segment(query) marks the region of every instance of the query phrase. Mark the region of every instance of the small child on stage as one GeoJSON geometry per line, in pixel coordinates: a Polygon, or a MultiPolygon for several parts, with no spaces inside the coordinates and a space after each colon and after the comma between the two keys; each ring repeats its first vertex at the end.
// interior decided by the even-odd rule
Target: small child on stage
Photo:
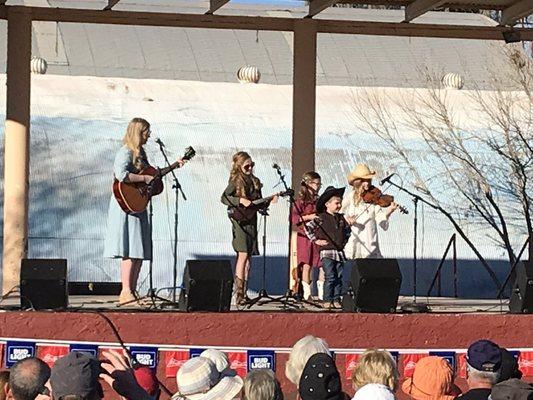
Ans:
{"type": "Polygon", "coordinates": [[[342,275],[344,263],[346,259],[343,250],[350,234],[350,225],[353,221],[349,218],[345,218],[343,214],[339,213],[342,203],[345,188],[335,188],[330,185],[318,199],[316,207],[318,213],[317,218],[307,224],[307,235],[311,241],[320,247],[320,257],[325,275],[324,300],[330,303],[328,308],[342,308],[341,302],[342,286],[343,282],[342,275]]]}

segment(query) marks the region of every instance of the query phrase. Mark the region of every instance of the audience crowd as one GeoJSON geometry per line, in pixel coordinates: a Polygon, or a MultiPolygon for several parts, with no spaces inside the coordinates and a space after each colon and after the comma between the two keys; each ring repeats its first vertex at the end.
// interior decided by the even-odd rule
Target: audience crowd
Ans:
{"type": "MultiPolygon", "coordinates": [[[[355,394],[352,398],[343,390],[340,374],[328,345],[323,339],[308,335],[299,340],[292,349],[285,367],[285,376],[297,388],[300,400],[395,400],[400,390],[410,400],[533,400],[533,386],[523,381],[516,358],[507,350],[488,340],[479,340],[469,346],[466,356],[466,371],[468,388],[463,393],[455,383],[455,372],[449,362],[438,356],[423,357],[416,363],[412,376],[400,383],[398,368],[393,357],[388,351],[371,349],[364,352],[358,360],[352,373],[351,382],[355,394]]],[[[162,391],[167,389],[159,383],[155,374],[149,367],[134,364],[122,353],[111,350],[103,353],[104,360],[100,361],[86,353],[72,352],[58,359],[52,368],[38,358],[29,358],[19,361],[8,371],[0,372],[1,400],[101,400],[104,396],[103,381],[124,400],[158,400],[162,391]]],[[[266,369],[253,370],[243,379],[233,370],[225,352],[209,348],[199,356],[186,361],[176,374],[177,392],[171,396],[172,400],[281,400],[285,397],[273,371],[266,369]]]]}

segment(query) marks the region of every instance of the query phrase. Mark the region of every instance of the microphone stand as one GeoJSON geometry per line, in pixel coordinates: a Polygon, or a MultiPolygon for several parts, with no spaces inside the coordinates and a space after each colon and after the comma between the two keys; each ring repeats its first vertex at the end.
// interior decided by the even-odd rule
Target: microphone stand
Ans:
{"type": "MultiPolygon", "coordinates": [[[[285,191],[289,193],[288,197],[289,199],[289,217],[288,230],[289,234],[288,239],[288,260],[287,260],[289,275],[289,282],[290,284],[291,262],[291,237],[293,229],[292,221],[293,205],[296,210],[298,214],[299,219],[302,224],[305,224],[305,221],[303,220],[302,211],[296,204],[294,196],[294,191],[288,187],[285,179],[285,175],[282,174],[281,169],[277,164],[274,164],[273,167],[276,171],[284,187],[285,191]]],[[[280,298],[286,301],[294,300],[300,303],[302,303],[322,309],[321,308],[323,307],[318,304],[300,297],[298,293],[293,293],[291,288],[289,287],[286,292],[286,294],[280,298]]]]}
{"type": "Polygon", "coordinates": [[[411,196],[414,203],[414,223],[413,254],[413,299],[412,303],[408,303],[401,306],[402,311],[408,313],[416,313],[429,312],[429,307],[425,304],[417,303],[417,296],[416,292],[417,286],[417,247],[418,203],[420,201],[432,207],[434,206],[418,195],[396,184],[390,180],[391,176],[381,181],[381,185],[386,182],[411,196]]]}
{"type": "MultiPolygon", "coordinates": [[[[173,182],[172,189],[174,189],[175,195],[174,229],[173,252],[173,284],[171,288],[172,290],[172,301],[167,300],[162,307],[167,308],[179,308],[176,298],[177,282],[177,249],[178,237],[179,215],[179,197],[180,193],[185,202],[187,199],[184,193],[181,185],[173,169],[171,169],[170,172],[173,178],[173,182]]],[[[166,164],[170,169],[171,165],[164,149],[164,145],[161,140],[157,140],[156,142],[159,146],[161,152],[164,158],[166,164]]]]}
{"type": "Polygon", "coordinates": [[[268,212],[268,205],[258,212],[263,216],[263,225],[262,248],[263,252],[262,257],[263,262],[262,267],[262,287],[257,296],[246,303],[245,308],[248,309],[256,305],[260,306],[273,303],[280,303],[284,309],[296,309],[300,307],[293,303],[294,299],[291,297],[287,299],[287,295],[278,297],[274,297],[269,295],[266,289],[266,239],[267,231],[266,227],[268,212]]]}

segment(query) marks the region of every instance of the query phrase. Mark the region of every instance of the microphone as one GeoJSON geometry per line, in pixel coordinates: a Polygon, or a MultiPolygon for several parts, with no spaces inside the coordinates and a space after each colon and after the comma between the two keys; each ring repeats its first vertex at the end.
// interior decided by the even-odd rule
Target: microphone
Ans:
{"type": "Polygon", "coordinates": [[[382,185],[390,180],[395,174],[396,173],[392,173],[380,181],[380,185],[382,185]]]}
{"type": "Polygon", "coordinates": [[[279,171],[281,169],[279,165],[277,163],[273,163],[272,165],[272,169],[273,168],[279,171]]]}
{"type": "Polygon", "coordinates": [[[160,138],[156,138],[155,141],[160,147],[165,147],[164,143],[162,142],[160,138]]]}

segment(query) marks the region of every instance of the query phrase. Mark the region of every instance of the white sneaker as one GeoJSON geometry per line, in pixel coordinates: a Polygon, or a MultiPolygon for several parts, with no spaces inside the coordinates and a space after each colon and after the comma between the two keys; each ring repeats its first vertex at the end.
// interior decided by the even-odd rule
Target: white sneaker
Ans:
{"type": "Polygon", "coordinates": [[[319,300],[323,300],[324,298],[324,282],[319,280],[318,282],[317,280],[317,284],[318,296],[319,300]]]}

